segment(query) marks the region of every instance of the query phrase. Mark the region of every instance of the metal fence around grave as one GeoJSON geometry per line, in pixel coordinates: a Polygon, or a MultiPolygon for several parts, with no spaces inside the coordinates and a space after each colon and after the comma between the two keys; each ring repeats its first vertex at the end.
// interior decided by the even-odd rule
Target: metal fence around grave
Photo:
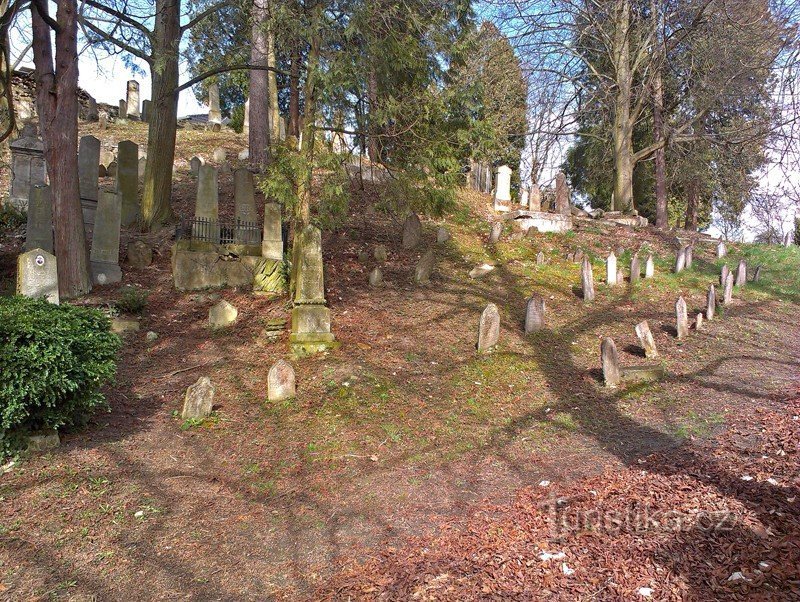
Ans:
{"type": "Polygon", "coordinates": [[[187,239],[191,242],[201,242],[224,245],[235,244],[260,245],[262,234],[261,228],[258,222],[241,221],[229,222],[222,222],[208,218],[193,218],[180,221],[176,238],[187,239]]]}

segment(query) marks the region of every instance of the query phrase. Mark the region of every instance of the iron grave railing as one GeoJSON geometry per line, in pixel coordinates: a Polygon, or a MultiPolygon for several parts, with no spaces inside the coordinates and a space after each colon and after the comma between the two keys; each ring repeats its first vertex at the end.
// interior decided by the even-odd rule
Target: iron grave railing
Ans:
{"type": "Polygon", "coordinates": [[[196,217],[182,220],[177,229],[176,238],[188,240],[192,242],[202,242],[222,245],[235,244],[260,245],[262,238],[262,231],[259,223],[239,220],[232,222],[222,222],[208,218],[196,217]]]}

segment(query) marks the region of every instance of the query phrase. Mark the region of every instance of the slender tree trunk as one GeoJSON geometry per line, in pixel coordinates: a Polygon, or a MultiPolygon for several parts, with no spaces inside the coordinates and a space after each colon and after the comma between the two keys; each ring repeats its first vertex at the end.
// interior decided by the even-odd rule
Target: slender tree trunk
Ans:
{"type": "MultiPolygon", "coordinates": [[[[264,70],[251,70],[249,90],[250,96],[249,137],[249,155],[252,165],[262,165],[267,163],[269,158],[270,133],[269,114],[269,99],[270,95],[268,71],[264,70]]],[[[269,43],[266,25],[268,18],[268,0],[254,0],[252,10],[252,28],[251,65],[269,67],[269,43]]]]}
{"type": "Polygon", "coordinates": [[[699,189],[698,182],[693,178],[688,184],[686,192],[687,192],[687,206],[684,227],[687,230],[696,231],[698,223],[699,199],[699,189]]]}
{"type": "Polygon", "coordinates": [[[172,181],[176,142],[179,65],[178,47],[180,42],[180,0],[157,0],[153,40],[154,44],[151,64],[152,101],[148,122],[147,160],[144,177],[142,203],[142,229],[147,232],[155,226],[166,223],[175,218],[171,207],[172,181]]]}
{"type": "MultiPolygon", "coordinates": [[[[668,226],[666,178],[665,172],[666,164],[665,156],[666,150],[663,146],[655,152],[654,160],[655,164],[656,223],[657,228],[665,230],[668,226]]],[[[663,89],[660,66],[659,66],[654,80],[653,101],[654,142],[661,143],[664,139],[663,106],[663,89]]]]}
{"type": "Polygon", "coordinates": [[[299,36],[292,41],[289,92],[289,117],[288,134],[299,139],[300,131],[300,70],[301,62],[300,41],[299,36]]]}
{"type": "Polygon", "coordinates": [[[319,62],[320,42],[318,27],[321,10],[321,4],[312,9],[310,28],[311,32],[311,42],[308,52],[306,77],[304,95],[305,101],[303,121],[303,131],[301,151],[306,168],[306,172],[298,184],[297,196],[298,200],[296,219],[300,228],[310,223],[311,187],[313,172],[317,92],[316,88],[317,72],[319,62]]]}
{"type": "Polygon", "coordinates": [[[367,142],[367,150],[370,161],[376,163],[380,160],[379,125],[377,121],[378,105],[378,79],[375,67],[371,65],[368,69],[367,80],[368,115],[369,135],[367,142]]]}
{"type": "MultiPolygon", "coordinates": [[[[274,142],[280,141],[280,112],[278,102],[278,94],[277,79],[275,71],[268,71],[267,76],[268,80],[269,100],[268,106],[270,130],[270,139],[274,142]]],[[[277,69],[277,64],[275,52],[275,36],[271,27],[267,34],[267,44],[268,48],[267,57],[267,65],[273,69],[277,69]]]]}
{"type": "Polygon", "coordinates": [[[77,15],[76,0],[58,0],[56,19],[58,26],[55,37],[55,58],[51,44],[51,29],[45,21],[48,3],[44,1],[31,4],[37,106],[51,191],[55,229],[55,247],[57,262],[59,293],[62,298],[74,298],[90,292],[89,265],[80,199],[78,172],[78,96],[77,15]]]}
{"type": "Polygon", "coordinates": [[[633,92],[633,81],[630,63],[630,44],[629,40],[630,14],[630,5],[628,0],[617,0],[616,19],[614,38],[614,52],[617,89],[616,93],[613,136],[615,173],[614,188],[611,210],[629,210],[634,208],[633,197],[633,124],[631,118],[631,108],[633,92]]]}

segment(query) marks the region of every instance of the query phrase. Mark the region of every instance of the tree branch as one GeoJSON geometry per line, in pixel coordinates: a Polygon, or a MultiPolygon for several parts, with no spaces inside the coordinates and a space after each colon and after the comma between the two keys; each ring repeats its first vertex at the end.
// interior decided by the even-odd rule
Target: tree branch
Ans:
{"type": "Polygon", "coordinates": [[[81,25],[87,28],[99,36],[103,39],[108,41],[119,48],[146,62],[152,67],[152,59],[142,51],[108,34],[90,22],[82,15],[78,18],[81,25]]]}
{"type": "Polygon", "coordinates": [[[216,68],[205,72],[191,79],[177,87],[175,91],[178,93],[190,88],[195,85],[208,78],[221,73],[244,70],[256,70],[271,71],[285,75],[290,75],[286,72],[272,67],[247,64],[239,64],[230,66],[216,68]]]}
{"type": "Polygon", "coordinates": [[[182,34],[191,29],[201,21],[216,12],[222,7],[231,5],[231,0],[223,0],[211,6],[201,12],[180,28],[181,34],[182,34]]]}

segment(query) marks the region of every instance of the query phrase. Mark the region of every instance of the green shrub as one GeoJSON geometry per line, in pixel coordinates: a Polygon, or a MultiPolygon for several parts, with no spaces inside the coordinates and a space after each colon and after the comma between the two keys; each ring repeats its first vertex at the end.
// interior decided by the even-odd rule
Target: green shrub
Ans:
{"type": "Polygon", "coordinates": [[[113,380],[116,370],[116,354],[120,344],[119,338],[110,331],[110,320],[101,311],[67,305],[53,305],[46,301],[17,296],[0,299],[0,455],[10,452],[14,435],[28,431],[82,425],[93,412],[109,409],[100,387],[113,380]]]}
{"type": "Polygon", "coordinates": [[[0,231],[12,231],[16,230],[27,223],[27,216],[25,212],[18,209],[9,203],[0,199],[0,231]]]}
{"type": "Polygon", "coordinates": [[[127,286],[122,289],[121,297],[115,304],[115,308],[122,313],[137,314],[141,314],[148,303],[149,291],[143,290],[135,287],[127,286]]]}

